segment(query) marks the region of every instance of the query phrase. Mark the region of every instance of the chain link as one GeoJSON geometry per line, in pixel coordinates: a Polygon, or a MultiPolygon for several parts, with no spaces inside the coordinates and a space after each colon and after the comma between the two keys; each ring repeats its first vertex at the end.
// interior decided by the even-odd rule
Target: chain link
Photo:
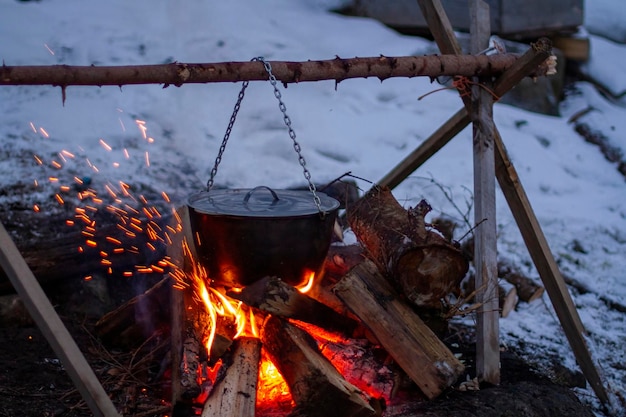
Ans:
{"type": "Polygon", "coordinates": [[[214,184],[214,179],[217,173],[217,170],[220,163],[234,125],[238,113],[243,99],[245,95],[245,91],[249,84],[249,81],[244,81],[237,100],[223,139],[216,158],[212,169],[210,173],[210,177],[207,183],[207,191],[210,191],[214,184]]]}
{"type": "MultiPolygon", "coordinates": [[[[310,172],[306,166],[306,162],[301,152],[301,147],[296,138],[296,134],[291,125],[291,120],[287,113],[286,106],[282,100],[282,95],[277,86],[277,80],[272,71],[271,64],[262,57],[256,57],[251,60],[263,63],[265,69],[268,74],[269,80],[274,90],[274,95],[278,101],[279,105],[279,109],[282,113],[284,123],[288,129],[289,136],[293,142],[293,147],[298,156],[298,161],[302,168],[304,177],[307,180],[309,189],[313,196],[314,203],[321,214],[324,214],[321,205],[321,201],[317,193],[316,185],[312,182],[310,172]]],[[[226,132],[219,150],[207,184],[207,192],[212,188],[216,174],[228,141],[244,96],[245,91],[249,84],[249,81],[244,81],[228,125],[226,132]]]]}

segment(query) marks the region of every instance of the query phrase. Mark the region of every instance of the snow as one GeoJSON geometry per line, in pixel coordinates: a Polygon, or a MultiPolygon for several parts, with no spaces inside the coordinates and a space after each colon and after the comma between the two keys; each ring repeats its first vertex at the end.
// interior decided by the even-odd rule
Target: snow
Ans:
{"type": "MultiPolygon", "coordinates": [[[[570,289],[583,323],[589,332],[588,343],[614,402],[609,414],[604,413],[590,388],[577,390],[581,401],[591,404],[597,415],[624,415],[626,410],[616,394],[624,391],[626,383],[625,357],[626,327],[623,313],[609,307],[608,301],[623,306],[626,295],[626,184],[615,163],[608,162],[597,148],[580,138],[569,119],[587,108],[592,109],[578,119],[604,134],[616,149],[626,150],[625,45],[601,38],[603,26],[615,33],[626,33],[622,0],[586,2],[592,52],[584,71],[613,95],[603,95],[589,82],[576,82],[568,91],[559,117],[539,115],[502,104],[495,105],[495,120],[562,273],[589,289],[586,294],[570,289]]],[[[0,13],[0,57],[6,65],[113,65],[200,62],[245,61],[261,55],[269,60],[301,60],[361,56],[429,54],[434,44],[424,39],[400,35],[373,20],[331,14],[328,9],[340,1],[239,0],[227,2],[148,0],[98,2],[81,0],[26,2],[1,0],[0,13]]],[[[0,204],[16,203],[52,207],[58,184],[72,184],[74,176],[91,178],[93,187],[102,190],[105,183],[125,183],[166,191],[176,204],[205,185],[241,85],[227,83],[176,87],[144,86],[68,88],[64,106],[59,87],[0,87],[1,138],[0,161],[0,204]],[[21,195],[19,184],[31,185],[39,180],[37,192],[21,195]],[[52,160],[63,161],[63,169],[49,168],[52,160]],[[32,155],[39,155],[46,163],[39,167],[32,155]],[[59,183],[50,183],[48,176],[58,176],[59,183]]],[[[349,171],[372,182],[380,179],[462,106],[456,92],[443,91],[416,99],[439,86],[422,77],[417,79],[347,80],[336,86],[333,81],[278,86],[314,182],[323,183],[349,171]]],[[[251,187],[263,184],[278,188],[303,184],[304,178],[269,83],[250,83],[215,182],[225,187],[251,187]]],[[[433,216],[447,215],[461,224],[473,218],[471,130],[466,129],[393,191],[398,200],[409,207],[425,197],[434,209],[433,216]]],[[[502,344],[519,348],[535,361],[554,356],[571,369],[579,368],[546,294],[540,301],[523,304],[500,322],[502,344]]],[[[539,279],[503,196],[497,195],[499,253],[539,279]]],[[[459,239],[468,229],[467,225],[456,232],[459,239]]],[[[358,182],[365,191],[370,185],[358,182]]]]}

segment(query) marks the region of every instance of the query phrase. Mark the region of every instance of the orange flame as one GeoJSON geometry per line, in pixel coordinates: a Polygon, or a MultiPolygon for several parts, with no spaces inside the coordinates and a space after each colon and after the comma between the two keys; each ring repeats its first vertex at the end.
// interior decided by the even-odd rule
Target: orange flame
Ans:
{"type": "Polygon", "coordinates": [[[282,376],[265,351],[266,350],[262,350],[262,356],[259,368],[258,386],[257,395],[257,405],[278,405],[282,404],[287,405],[292,405],[292,397],[287,384],[282,376]]]}

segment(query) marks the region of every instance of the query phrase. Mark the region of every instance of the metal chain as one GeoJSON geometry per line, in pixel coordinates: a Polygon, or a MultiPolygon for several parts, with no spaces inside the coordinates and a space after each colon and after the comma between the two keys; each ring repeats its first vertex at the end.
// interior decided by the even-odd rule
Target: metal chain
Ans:
{"type": "Polygon", "coordinates": [[[289,135],[293,142],[293,147],[298,156],[298,160],[303,170],[304,178],[307,180],[309,189],[313,196],[314,202],[320,213],[324,213],[321,207],[321,201],[317,193],[315,184],[312,182],[310,173],[306,166],[306,162],[301,152],[301,147],[296,138],[296,134],[291,125],[291,120],[287,113],[286,107],[282,99],[282,95],[277,86],[277,80],[272,71],[271,64],[262,57],[258,57],[257,60],[263,63],[264,67],[268,74],[270,82],[274,89],[274,94],[278,101],[280,110],[283,114],[283,121],[288,129],[289,135]]]}
{"type": "Polygon", "coordinates": [[[239,110],[244,97],[246,88],[248,87],[249,81],[244,81],[237,100],[223,139],[216,158],[212,169],[210,173],[210,177],[207,183],[207,191],[209,191],[213,186],[218,167],[221,162],[223,154],[225,150],[227,144],[239,110]]]}
{"type": "MultiPolygon", "coordinates": [[[[291,120],[287,113],[286,107],[282,99],[282,95],[277,86],[277,80],[272,71],[271,64],[262,57],[252,58],[252,61],[259,61],[263,63],[264,67],[268,74],[269,80],[274,89],[274,94],[278,101],[280,110],[283,114],[283,121],[288,129],[289,135],[293,142],[293,147],[297,154],[299,163],[303,170],[303,174],[308,183],[309,190],[312,193],[314,202],[320,213],[324,213],[321,207],[321,201],[318,195],[315,184],[312,182],[310,173],[306,166],[306,162],[301,152],[301,147],[296,138],[296,134],[291,125],[291,120]]],[[[228,125],[228,126],[213,167],[210,173],[210,177],[207,184],[207,192],[211,189],[214,183],[214,179],[217,173],[217,169],[220,163],[228,141],[244,96],[245,91],[249,84],[249,81],[244,81],[228,125]]]]}

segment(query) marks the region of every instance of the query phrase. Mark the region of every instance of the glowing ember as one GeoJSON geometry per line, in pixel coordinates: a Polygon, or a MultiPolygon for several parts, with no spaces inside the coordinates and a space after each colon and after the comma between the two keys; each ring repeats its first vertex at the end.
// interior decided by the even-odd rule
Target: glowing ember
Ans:
{"type": "MultiPolygon", "coordinates": [[[[78,249],[80,253],[92,254],[89,249],[97,249],[101,258],[101,264],[108,274],[112,274],[115,266],[115,255],[126,253],[140,254],[145,252],[144,248],[151,252],[165,253],[164,246],[172,244],[174,235],[181,232],[180,218],[176,217],[178,224],[172,224],[169,228],[161,227],[158,222],[164,223],[163,206],[173,210],[169,195],[162,191],[157,202],[150,201],[143,194],[135,195],[130,185],[123,181],[112,182],[106,181],[97,182],[90,176],[78,176],[71,174],[66,183],[62,174],[50,169],[61,170],[70,159],[77,164],[84,163],[83,168],[99,173],[95,164],[86,157],[82,159],[76,157],[77,153],[64,149],[56,154],[58,158],[46,161],[38,155],[33,155],[35,162],[46,175],[47,181],[57,189],[51,194],[59,205],[68,206],[74,211],[73,216],[65,221],[68,227],[77,227],[86,241],[78,249]],[[99,223],[103,211],[116,217],[118,234],[111,235],[109,230],[104,234],[99,223]],[[92,182],[102,188],[99,191],[92,187],[92,182]]],[[[157,260],[151,265],[140,265],[135,267],[135,273],[163,273],[172,266],[163,258],[157,260]]],[[[108,152],[122,152],[124,159],[131,159],[127,148],[117,149],[101,137],[98,142],[101,147],[108,152]]],[[[147,136],[146,121],[136,120],[141,136],[149,144],[155,140],[147,136]]],[[[42,127],[37,126],[31,122],[30,126],[33,132],[47,138],[51,135],[42,127]]],[[[144,164],[150,166],[149,153],[145,151],[142,158],[144,164]]],[[[36,203],[32,207],[36,213],[44,209],[41,204],[36,203]]],[[[116,271],[123,276],[129,276],[129,271],[116,271]]],[[[38,187],[39,181],[34,179],[34,185],[38,187]]],[[[116,161],[113,166],[120,166],[116,161]]],[[[85,151],[80,147],[80,153],[85,151]]],[[[106,217],[108,225],[110,220],[106,217]]]]}
{"type": "Polygon", "coordinates": [[[262,349],[262,358],[259,367],[259,377],[257,395],[257,406],[282,404],[287,405],[292,405],[292,397],[288,387],[284,379],[278,370],[269,358],[265,351],[262,349]]]}

